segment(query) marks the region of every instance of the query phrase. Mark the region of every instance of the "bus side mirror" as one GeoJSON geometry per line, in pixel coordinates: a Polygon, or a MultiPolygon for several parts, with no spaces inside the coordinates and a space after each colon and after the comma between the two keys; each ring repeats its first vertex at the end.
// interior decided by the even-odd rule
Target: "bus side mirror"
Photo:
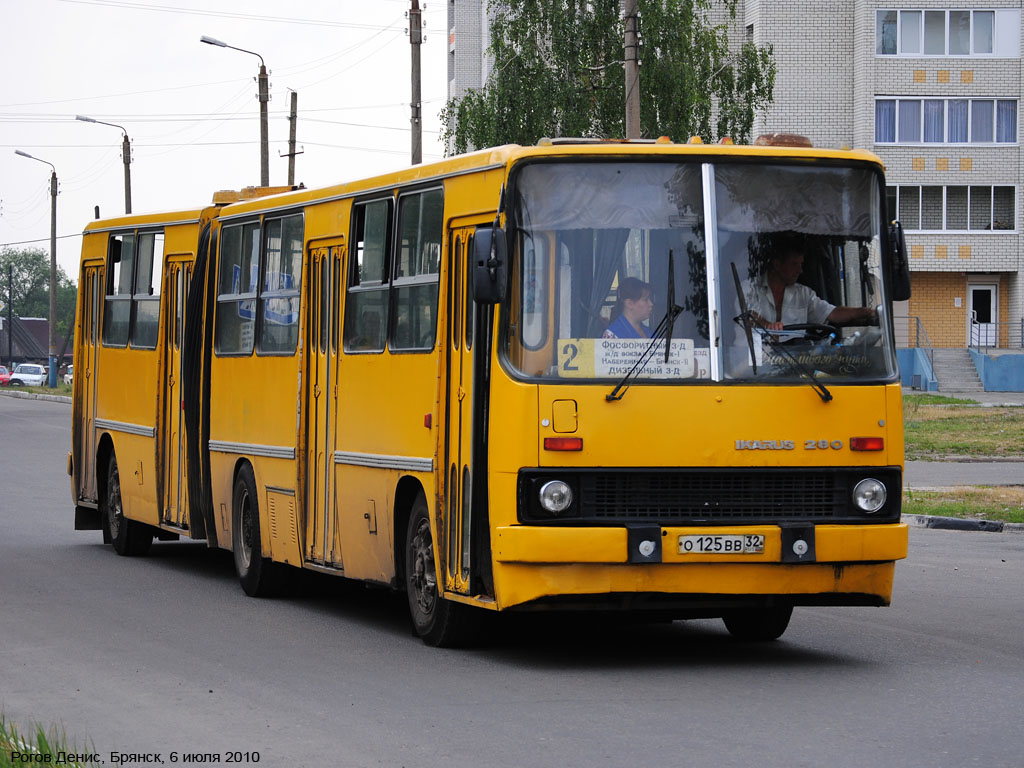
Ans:
{"type": "Polygon", "coordinates": [[[908,300],[911,296],[911,290],[908,255],[903,229],[899,221],[893,221],[890,225],[889,232],[890,256],[891,294],[893,301],[901,301],[908,300]]]}
{"type": "Polygon", "coordinates": [[[505,298],[506,284],[506,268],[507,264],[505,234],[500,227],[478,227],[474,235],[472,256],[473,272],[474,300],[479,304],[498,304],[505,298]]]}

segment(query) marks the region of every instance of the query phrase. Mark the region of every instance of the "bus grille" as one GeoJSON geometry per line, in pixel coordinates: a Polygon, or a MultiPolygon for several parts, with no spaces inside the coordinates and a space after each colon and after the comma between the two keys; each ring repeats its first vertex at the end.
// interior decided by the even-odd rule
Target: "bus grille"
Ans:
{"type": "Polygon", "coordinates": [[[584,518],[613,521],[688,521],[807,520],[830,519],[847,514],[849,496],[845,479],[835,473],[804,473],[676,473],[640,472],[585,475],[581,478],[581,505],[584,518]]]}

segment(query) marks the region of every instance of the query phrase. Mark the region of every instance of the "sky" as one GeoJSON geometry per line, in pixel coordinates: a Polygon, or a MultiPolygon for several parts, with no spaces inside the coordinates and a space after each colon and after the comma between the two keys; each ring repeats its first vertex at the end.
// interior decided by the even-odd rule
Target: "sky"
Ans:
{"type": "MultiPolygon", "coordinates": [[[[270,73],[270,185],[287,183],[290,89],[298,92],[296,182],[317,188],[405,167],[410,164],[410,47],[406,33],[408,0],[141,0],[0,0],[0,243],[0,247],[50,249],[50,166],[15,154],[17,149],[53,164],[57,174],[57,261],[76,283],[82,231],[99,205],[102,218],[124,214],[124,169],[121,156],[122,132],[114,127],[77,121],[76,114],[123,126],[132,142],[132,213],[202,208],[216,191],[260,184],[258,58],[247,53],[200,43],[203,34],[262,56],[270,73]]],[[[424,163],[443,157],[439,120],[447,95],[445,1],[425,0],[426,39],[421,48],[424,163]]]]}

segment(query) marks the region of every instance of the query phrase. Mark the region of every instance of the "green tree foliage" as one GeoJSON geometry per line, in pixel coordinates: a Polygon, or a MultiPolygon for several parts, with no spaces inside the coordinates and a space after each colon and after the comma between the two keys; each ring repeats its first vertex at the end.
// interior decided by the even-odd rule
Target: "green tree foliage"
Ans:
{"type": "MultiPolygon", "coordinates": [[[[14,314],[20,317],[49,317],[49,296],[50,262],[48,253],[40,249],[17,250],[5,248],[0,251],[0,293],[5,303],[11,302],[14,314]],[[12,267],[12,282],[8,285],[8,264],[12,267]]],[[[66,339],[73,327],[77,295],[77,288],[58,264],[57,273],[57,332],[66,339]]]]}
{"type": "MultiPolygon", "coordinates": [[[[584,136],[611,137],[624,136],[624,27],[619,0],[490,0],[492,19],[490,49],[495,65],[485,86],[450,101],[442,113],[446,139],[458,154],[469,149],[511,143],[532,144],[544,136],[584,136]]],[[[750,41],[731,51],[725,25],[713,25],[707,20],[714,4],[735,14],[735,0],[639,0],[641,127],[644,137],[667,135],[678,141],[699,134],[707,143],[726,135],[741,143],[749,141],[755,114],[771,104],[775,73],[771,48],[759,48],[750,41]]]]}

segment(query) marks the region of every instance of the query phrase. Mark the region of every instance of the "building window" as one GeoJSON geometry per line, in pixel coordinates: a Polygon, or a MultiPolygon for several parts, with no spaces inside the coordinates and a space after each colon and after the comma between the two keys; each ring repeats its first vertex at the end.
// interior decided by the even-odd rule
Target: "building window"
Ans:
{"type": "Polygon", "coordinates": [[[1018,101],[1013,99],[929,99],[877,98],[875,104],[875,143],[916,144],[1017,143],[1017,121],[1018,101]]]}
{"type": "Polygon", "coordinates": [[[876,11],[876,56],[909,56],[913,57],[940,56],[958,57],[979,56],[1018,57],[1020,53],[1020,9],[970,10],[921,10],[884,9],[876,11]]]}
{"type": "Polygon", "coordinates": [[[996,231],[1016,231],[1015,214],[1015,186],[964,186],[960,185],[938,186],[895,185],[887,187],[887,203],[890,216],[895,213],[906,231],[930,232],[947,231],[967,232],[996,231]]]}

